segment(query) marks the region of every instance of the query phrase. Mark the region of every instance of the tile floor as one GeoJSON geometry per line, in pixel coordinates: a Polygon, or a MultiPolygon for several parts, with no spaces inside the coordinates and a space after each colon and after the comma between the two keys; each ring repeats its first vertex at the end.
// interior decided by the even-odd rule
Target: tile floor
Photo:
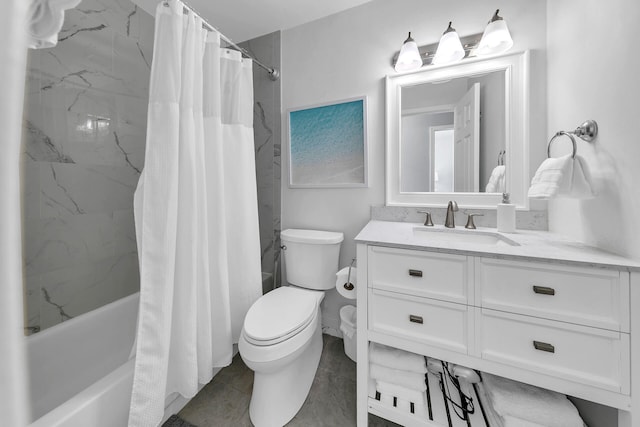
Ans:
{"type": "MultiPolygon", "coordinates": [[[[356,425],[356,364],[345,355],[342,339],[323,334],[324,346],[317,373],[309,394],[303,406],[296,416],[288,423],[286,427],[348,427],[356,425]]],[[[178,415],[183,419],[199,427],[252,427],[248,411],[253,381],[253,372],[245,366],[240,356],[236,355],[232,364],[218,373],[211,382],[200,391],[178,415]]],[[[398,425],[370,415],[368,424],[372,427],[390,427],[398,425]]]]}

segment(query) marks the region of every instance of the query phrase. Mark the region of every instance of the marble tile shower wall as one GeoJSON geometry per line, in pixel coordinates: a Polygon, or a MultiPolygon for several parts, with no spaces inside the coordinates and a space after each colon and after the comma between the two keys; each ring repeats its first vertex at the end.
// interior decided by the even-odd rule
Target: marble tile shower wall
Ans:
{"type": "Polygon", "coordinates": [[[154,19],[128,0],[83,0],[76,9],[67,11],[57,47],[29,52],[24,122],[24,200],[27,327],[45,329],[137,291],[139,287],[138,261],[133,218],[133,194],[144,162],[149,77],[154,33],[154,19]]]}
{"type": "MultiPolygon", "coordinates": [[[[276,267],[279,263],[280,249],[280,217],[281,195],[280,191],[281,155],[281,114],[280,81],[271,81],[265,70],[254,65],[254,131],[259,214],[262,263],[262,272],[273,274],[276,267]]],[[[275,32],[239,44],[250,52],[263,63],[280,69],[280,32],[275,32]]],[[[273,280],[265,279],[263,283],[263,293],[273,289],[273,280]]],[[[279,280],[281,274],[278,270],[277,279],[279,280]]]]}

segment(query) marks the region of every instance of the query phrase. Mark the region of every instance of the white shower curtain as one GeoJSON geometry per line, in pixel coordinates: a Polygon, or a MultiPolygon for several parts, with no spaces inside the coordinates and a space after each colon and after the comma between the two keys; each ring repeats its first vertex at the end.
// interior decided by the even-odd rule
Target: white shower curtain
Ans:
{"type": "Polygon", "coordinates": [[[0,158],[0,253],[0,338],[2,345],[0,360],[0,414],[2,414],[2,425],[23,427],[27,422],[27,405],[26,370],[23,328],[24,322],[22,262],[20,158],[21,148],[21,121],[25,78],[27,38],[25,31],[28,3],[23,0],[11,0],[3,2],[0,16],[0,86],[0,122],[2,154],[0,158]]]}
{"type": "Polygon", "coordinates": [[[151,74],[145,164],[135,195],[135,218],[140,268],[141,291],[134,380],[129,419],[129,427],[156,426],[161,422],[166,396],[175,392],[190,398],[198,392],[198,385],[210,381],[215,367],[230,365],[234,343],[238,338],[246,311],[261,294],[261,280],[256,181],[252,123],[253,109],[252,63],[237,52],[220,49],[220,34],[203,30],[201,19],[191,13],[184,15],[182,2],[171,0],[159,4],[156,13],[154,52],[151,74]]]}

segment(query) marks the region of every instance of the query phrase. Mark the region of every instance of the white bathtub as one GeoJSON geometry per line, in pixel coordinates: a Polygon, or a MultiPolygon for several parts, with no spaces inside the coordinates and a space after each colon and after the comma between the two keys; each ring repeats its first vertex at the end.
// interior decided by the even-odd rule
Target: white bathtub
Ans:
{"type": "Polygon", "coordinates": [[[28,364],[30,380],[32,427],[126,426],[132,385],[134,360],[128,360],[134,340],[139,294],[134,294],[30,336],[27,339],[28,364]]]}
{"type": "MultiPolygon", "coordinates": [[[[134,359],[128,360],[134,339],[139,297],[137,293],[28,337],[27,344],[32,414],[30,427],[125,427],[127,423],[134,368],[134,359]]],[[[181,409],[189,401],[174,394],[168,398],[164,420],[181,409]]]]}

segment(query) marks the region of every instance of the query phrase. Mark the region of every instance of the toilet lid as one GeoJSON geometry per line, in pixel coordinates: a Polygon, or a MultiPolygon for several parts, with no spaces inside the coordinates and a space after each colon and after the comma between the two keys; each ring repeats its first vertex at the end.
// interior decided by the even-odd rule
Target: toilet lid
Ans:
{"type": "Polygon", "coordinates": [[[244,323],[244,333],[247,340],[258,345],[271,345],[283,341],[296,334],[311,322],[315,314],[318,301],[317,292],[289,287],[280,287],[259,298],[248,311],[244,323]]]}

